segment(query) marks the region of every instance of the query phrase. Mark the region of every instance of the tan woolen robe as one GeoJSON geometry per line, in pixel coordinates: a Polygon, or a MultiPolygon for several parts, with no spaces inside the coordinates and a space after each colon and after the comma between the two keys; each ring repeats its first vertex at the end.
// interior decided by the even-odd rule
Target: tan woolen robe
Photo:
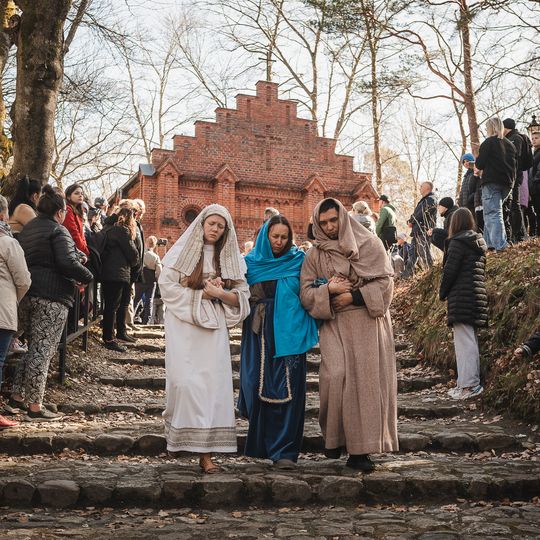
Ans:
{"type": "Polygon", "coordinates": [[[319,287],[312,286],[317,277],[329,280],[335,273],[330,257],[314,246],[307,254],[301,271],[301,299],[304,306],[313,317],[323,321],[320,331],[321,365],[319,375],[320,397],[320,408],[319,421],[327,449],[344,447],[353,455],[398,451],[397,420],[397,385],[395,351],[391,319],[388,311],[393,292],[393,280],[389,277],[377,278],[359,288],[367,306],[349,306],[342,311],[334,313],[330,303],[330,297],[327,284],[319,287]]]}

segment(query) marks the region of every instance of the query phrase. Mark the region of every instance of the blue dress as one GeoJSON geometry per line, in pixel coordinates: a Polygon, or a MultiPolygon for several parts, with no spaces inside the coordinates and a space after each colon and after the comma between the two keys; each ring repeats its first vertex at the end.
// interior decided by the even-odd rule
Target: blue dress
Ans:
{"type": "Polygon", "coordinates": [[[241,348],[240,389],[238,408],[241,415],[249,420],[249,428],[244,452],[246,456],[270,459],[275,462],[281,459],[288,459],[296,462],[302,446],[305,412],[306,390],[306,353],[275,358],[274,323],[274,310],[276,287],[276,281],[266,281],[251,287],[252,297],[255,301],[250,315],[244,322],[241,348]],[[257,334],[253,330],[253,317],[262,317],[262,322],[257,334]],[[264,355],[260,352],[264,346],[264,355]]]}

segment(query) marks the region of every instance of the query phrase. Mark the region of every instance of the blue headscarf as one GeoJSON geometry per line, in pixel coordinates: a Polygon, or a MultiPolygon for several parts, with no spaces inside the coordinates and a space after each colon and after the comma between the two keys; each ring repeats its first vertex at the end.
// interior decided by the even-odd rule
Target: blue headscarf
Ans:
{"type": "Polygon", "coordinates": [[[295,246],[278,258],[274,257],[268,236],[268,221],[260,229],[254,248],[244,257],[248,268],[246,276],[249,285],[267,281],[277,280],[276,294],[274,309],[274,336],[276,357],[303,354],[312,348],[318,341],[317,325],[315,320],[306,312],[301,304],[299,296],[300,290],[300,273],[305,254],[295,246]]]}

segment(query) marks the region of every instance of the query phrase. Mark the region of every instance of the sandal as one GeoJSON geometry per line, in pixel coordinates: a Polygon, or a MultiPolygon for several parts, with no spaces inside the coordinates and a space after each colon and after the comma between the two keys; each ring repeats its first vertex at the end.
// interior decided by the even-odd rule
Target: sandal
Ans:
{"type": "Polygon", "coordinates": [[[204,466],[200,460],[199,462],[199,466],[202,472],[206,474],[215,474],[222,471],[221,467],[220,467],[212,462],[211,462],[205,466],[205,464],[204,466]]]}

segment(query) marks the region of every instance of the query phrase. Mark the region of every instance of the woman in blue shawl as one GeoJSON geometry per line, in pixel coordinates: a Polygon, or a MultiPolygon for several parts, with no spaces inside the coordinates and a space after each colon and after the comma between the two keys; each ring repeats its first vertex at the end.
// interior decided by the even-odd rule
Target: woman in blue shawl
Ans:
{"type": "Polygon", "coordinates": [[[254,249],[244,258],[247,265],[247,280],[250,287],[251,315],[244,321],[241,351],[240,390],[238,408],[242,416],[250,420],[244,455],[271,459],[278,468],[289,469],[295,466],[302,445],[305,410],[306,384],[306,354],[318,341],[316,321],[302,307],[299,297],[300,286],[299,279],[304,253],[294,246],[292,228],[284,216],[278,215],[273,217],[261,227],[254,249]]]}

